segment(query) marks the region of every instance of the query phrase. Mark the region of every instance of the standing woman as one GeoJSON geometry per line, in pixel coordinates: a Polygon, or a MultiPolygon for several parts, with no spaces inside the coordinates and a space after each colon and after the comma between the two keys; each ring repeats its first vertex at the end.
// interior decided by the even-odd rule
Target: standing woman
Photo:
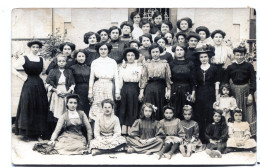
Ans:
{"type": "Polygon", "coordinates": [[[245,58],[246,48],[242,47],[238,47],[233,50],[235,60],[232,64],[227,67],[226,72],[226,76],[224,80],[227,83],[229,83],[231,78],[232,82],[230,84],[232,93],[235,97],[237,102],[238,107],[242,109],[242,115],[244,120],[242,121],[246,121],[250,124],[250,128],[252,136],[256,136],[256,111],[255,104],[254,93],[256,90],[256,75],[252,64],[245,62],[245,58]]]}
{"type": "Polygon", "coordinates": [[[156,112],[156,120],[161,120],[163,117],[163,107],[166,103],[167,102],[165,101],[170,99],[171,89],[171,74],[169,65],[166,60],[160,60],[160,54],[163,50],[158,44],[154,43],[149,48],[149,52],[152,56],[152,60],[146,63],[143,67],[143,72],[142,70],[140,89],[139,100],[144,102],[142,103],[150,103],[156,106],[158,109],[156,112]]]}
{"type": "Polygon", "coordinates": [[[110,40],[109,36],[109,32],[108,29],[102,29],[97,32],[98,33],[100,37],[100,41],[103,42],[109,42],[110,40]]]}
{"type": "Polygon", "coordinates": [[[99,55],[95,49],[95,45],[100,41],[100,37],[98,33],[91,32],[87,32],[86,34],[85,32],[84,39],[84,43],[89,45],[87,46],[89,47],[85,48],[86,56],[86,64],[89,66],[91,66],[91,63],[96,59],[100,56],[99,55]]]}
{"type": "Polygon", "coordinates": [[[134,11],[136,12],[132,12],[130,15],[130,19],[132,20],[133,24],[133,28],[132,35],[133,39],[138,40],[139,38],[139,36],[143,35],[143,32],[139,25],[140,22],[142,17],[141,18],[141,13],[138,11],[134,11]]]}
{"type": "Polygon", "coordinates": [[[158,44],[162,47],[163,51],[160,55],[160,59],[163,60],[168,60],[166,61],[170,64],[173,60],[173,58],[172,54],[166,51],[166,45],[168,44],[168,40],[164,37],[159,36],[155,37],[154,42],[158,44]]]}
{"type": "Polygon", "coordinates": [[[120,122],[122,126],[122,134],[128,134],[128,130],[132,125],[135,120],[139,117],[140,105],[138,100],[138,96],[140,91],[139,84],[140,79],[142,70],[142,66],[137,65],[137,61],[139,57],[139,52],[137,49],[133,48],[128,48],[126,49],[125,49],[123,54],[125,62],[126,62],[126,66],[125,68],[121,66],[119,69],[119,80],[121,91],[121,102],[119,116],[120,122]]]}
{"type": "Polygon", "coordinates": [[[113,92],[113,81],[114,79],[115,87],[115,94],[116,100],[120,99],[119,83],[118,76],[118,70],[116,62],[112,59],[108,57],[108,55],[112,49],[112,45],[108,43],[102,42],[99,43],[97,43],[95,48],[100,55],[100,57],[92,62],[91,69],[89,84],[89,88],[88,97],[90,101],[92,104],[89,113],[89,118],[93,120],[95,120],[100,116],[98,115],[103,114],[101,103],[104,99],[111,98],[109,99],[114,99],[113,92]],[[97,81],[95,81],[95,78],[97,78],[97,81]]]}
{"type": "Polygon", "coordinates": [[[200,26],[196,28],[195,32],[199,34],[200,38],[200,40],[197,45],[197,48],[201,47],[208,44],[208,45],[212,45],[213,46],[214,44],[212,39],[208,37],[210,37],[210,32],[208,28],[204,26],[200,26]]]}
{"type": "Polygon", "coordinates": [[[74,92],[79,95],[79,98],[78,109],[84,111],[87,116],[89,115],[90,103],[89,105],[88,94],[89,84],[90,72],[90,68],[87,64],[86,59],[86,53],[84,49],[79,49],[81,50],[76,50],[73,57],[75,58],[76,62],[76,64],[70,67],[71,70],[74,77],[75,83],[75,85],[74,92]]]}
{"type": "Polygon", "coordinates": [[[200,135],[199,135],[203,143],[207,142],[206,141],[205,134],[205,130],[208,124],[212,123],[213,113],[213,104],[216,100],[216,97],[218,93],[219,87],[219,72],[215,66],[210,64],[209,61],[212,56],[214,56],[214,48],[213,46],[209,46],[206,48],[197,48],[196,51],[196,56],[199,56],[199,61],[200,59],[201,65],[197,67],[196,68],[196,77],[197,85],[196,94],[195,113],[194,111],[195,116],[200,128],[200,135]]]}
{"type": "MultiPolygon", "coordinates": [[[[75,64],[75,60],[72,56],[72,52],[74,51],[76,47],[75,44],[74,44],[70,42],[65,42],[60,44],[59,48],[63,55],[67,56],[65,69],[66,69],[75,64]]],[[[58,68],[57,62],[57,58],[54,58],[52,62],[49,65],[46,71],[47,76],[48,75],[51,69],[58,68]]]]}
{"type": "Polygon", "coordinates": [[[186,38],[187,37],[186,33],[182,32],[178,32],[176,35],[176,37],[177,43],[182,44],[186,44],[187,43],[186,38]]]}
{"type": "Polygon", "coordinates": [[[195,102],[195,89],[196,85],[195,76],[195,68],[194,64],[186,59],[185,58],[185,54],[187,50],[187,46],[182,44],[178,44],[173,47],[172,51],[175,52],[175,58],[173,61],[170,65],[171,70],[171,74],[172,88],[170,104],[175,108],[176,113],[176,117],[181,119],[182,118],[182,114],[183,106],[191,103],[195,102]]]}
{"type": "Polygon", "coordinates": [[[172,48],[174,41],[174,33],[172,32],[167,32],[164,34],[162,34],[162,37],[165,37],[167,39],[167,43],[165,47],[167,52],[171,53],[174,58],[174,53],[172,52],[172,48]]]}
{"type": "Polygon", "coordinates": [[[132,32],[134,28],[132,22],[126,21],[125,21],[121,23],[120,27],[122,34],[122,36],[120,38],[121,41],[126,42],[124,43],[128,45],[128,42],[134,38],[131,36],[131,32],[132,32]]]}
{"type": "Polygon", "coordinates": [[[153,25],[151,29],[151,34],[156,34],[155,36],[159,35],[160,34],[161,26],[163,20],[163,16],[162,13],[161,13],[158,11],[157,11],[153,14],[152,18],[153,22],[153,25]]]}
{"type": "Polygon", "coordinates": [[[172,23],[170,21],[166,20],[164,20],[161,25],[161,29],[160,27],[161,34],[165,34],[172,31],[173,27],[172,23]]]}
{"type": "Polygon", "coordinates": [[[182,19],[178,20],[176,24],[178,29],[179,29],[180,32],[183,32],[187,34],[190,32],[193,25],[192,20],[188,17],[184,17],[186,18],[180,18],[182,19]]]}
{"type": "Polygon", "coordinates": [[[47,92],[46,91],[42,80],[39,76],[43,70],[43,58],[38,56],[39,50],[43,45],[40,41],[34,40],[36,41],[31,41],[26,44],[30,49],[30,53],[26,56],[19,59],[16,64],[14,64],[12,71],[17,77],[21,78],[24,82],[21,93],[17,111],[15,126],[15,134],[24,136],[24,139],[43,137],[42,135],[46,134],[47,128],[48,106],[47,92]],[[24,70],[27,75],[27,77],[20,74],[16,69],[16,68],[23,65],[24,70]]]}

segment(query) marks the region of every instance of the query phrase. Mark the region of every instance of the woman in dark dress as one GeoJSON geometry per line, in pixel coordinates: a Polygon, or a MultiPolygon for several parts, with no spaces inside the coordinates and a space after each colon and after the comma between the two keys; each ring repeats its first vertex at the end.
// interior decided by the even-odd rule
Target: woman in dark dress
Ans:
{"type": "Polygon", "coordinates": [[[212,123],[213,113],[213,104],[216,100],[216,97],[218,93],[219,87],[219,78],[218,73],[219,75],[217,68],[213,65],[209,64],[209,60],[214,54],[214,48],[215,47],[207,45],[209,46],[206,48],[198,48],[197,47],[195,56],[199,56],[199,61],[200,59],[201,65],[197,67],[196,68],[196,77],[197,85],[196,94],[195,113],[194,111],[196,121],[198,122],[200,130],[200,137],[202,142],[204,143],[206,142],[205,135],[205,130],[208,124],[212,123]]]}
{"type": "Polygon", "coordinates": [[[39,75],[40,75],[43,70],[43,58],[38,56],[39,49],[42,47],[42,43],[39,41],[31,41],[26,44],[30,49],[30,54],[21,58],[13,67],[13,73],[24,81],[25,81],[21,92],[20,99],[17,111],[15,126],[15,134],[24,136],[24,139],[43,137],[42,135],[46,134],[47,128],[48,104],[47,93],[44,86],[43,82],[39,75]],[[27,78],[16,71],[16,67],[23,66],[24,70],[27,75],[27,78]]]}
{"type": "Polygon", "coordinates": [[[159,36],[155,37],[154,42],[158,44],[162,47],[163,51],[160,55],[160,59],[163,60],[167,60],[168,63],[171,63],[173,61],[173,57],[172,54],[166,51],[166,45],[168,44],[168,40],[164,37],[159,36]]]}
{"type": "MultiPolygon", "coordinates": [[[[75,44],[74,44],[70,42],[65,42],[60,44],[59,48],[62,53],[67,56],[66,64],[65,69],[66,69],[75,64],[75,60],[72,56],[72,52],[74,51],[76,47],[75,44]]],[[[46,71],[47,76],[48,75],[51,69],[57,68],[58,67],[57,62],[57,58],[54,58],[52,62],[49,65],[46,71]]]]}
{"type": "Polygon", "coordinates": [[[98,58],[99,56],[100,55],[96,52],[95,47],[95,46],[100,40],[100,38],[99,34],[92,32],[87,32],[86,34],[85,32],[84,39],[84,43],[89,45],[87,46],[89,47],[85,48],[86,58],[86,64],[89,66],[91,66],[92,61],[98,58]]]}
{"type": "Polygon", "coordinates": [[[162,23],[163,19],[163,17],[162,13],[161,13],[158,11],[157,11],[153,14],[152,18],[153,22],[153,25],[151,29],[151,34],[154,34],[159,35],[160,33],[162,23]]]}
{"type": "Polygon", "coordinates": [[[170,104],[175,108],[177,118],[182,118],[182,112],[183,106],[195,102],[195,87],[196,83],[195,78],[195,68],[194,64],[186,59],[185,58],[185,54],[187,50],[187,46],[182,44],[178,44],[174,46],[172,50],[175,54],[175,59],[170,63],[171,73],[172,88],[170,104]]]}
{"type": "Polygon", "coordinates": [[[87,64],[86,59],[86,54],[85,50],[81,49],[76,51],[75,52],[73,57],[75,58],[76,62],[77,63],[69,68],[72,70],[72,71],[76,85],[74,89],[74,92],[79,95],[80,98],[79,99],[78,109],[84,111],[87,116],[89,113],[90,106],[88,98],[89,79],[90,77],[90,68],[87,64]]]}

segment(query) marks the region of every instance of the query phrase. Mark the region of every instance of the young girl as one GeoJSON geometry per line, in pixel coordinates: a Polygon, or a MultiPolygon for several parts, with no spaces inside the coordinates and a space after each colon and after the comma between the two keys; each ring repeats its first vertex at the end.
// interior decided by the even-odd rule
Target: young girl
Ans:
{"type": "Polygon", "coordinates": [[[141,109],[140,118],[135,121],[132,126],[129,133],[129,137],[126,138],[128,147],[127,152],[130,153],[136,152],[139,153],[151,154],[160,151],[163,145],[163,139],[165,136],[165,134],[159,122],[155,120],[155,117],[156,107],[150,103],[144,103],[141,109]]]}
{"type": "Polygon", "coordinates": [[[169,106],[165,106],[164,109],[164,116],[165,118],[160,121],[160,123],[163,129],[166,134],[165,144],[164,145],[160,152],[154,154],[157,159],[160,159],[163,154],[165,158],[171,159],[172,156],[179,147],[180,143],[182,143],[185,134],[182,125],[181,127],[180,119],[176,118],[175,115],[175,110],[173,107],[169,106]]]}
{"type": "Polygon", "coordinates": [[[198,123],[192,120],[191,119],[193,111],[192,112],[192,107],[189,105],[185,105],[183,108],[183,114],[184,120],[181,121],[181,124],[184,130],[185,134],[185,138],[183,144],[180,145],[180,150],[183,156],[186,157],[190,157],[192,153],[192,152],[196,152],[201,151],[205,149],[204,146],[199,138],[199,128],[198,123]]]}
{"type": "Polygon", "coordinates": [[[216,99],[218,100],[213,104],[213,108],[216,110],[222,110],[223,112],[223,116],[225,117],[226,123],[230,122],[231,121],[231,117],[230,110],[235,110],[233,109],[237,107],[236,99],[234,97],[230,96],[230,86],[227,84],[222,84],[220,88],[220,97],[216,99]]]}
{"type": "Polygon", "coordinates": [[[220,110],[214,110],[213,119],[214,122],[213,123],[208,125],[205,132],[205,135],[208,141],[206,152],[211,158],[215,158],[216,157],[220,158],[222,157],[221,152],[222,154],[226,146],[226,142],[228,138],[228,128],[226,124],[225,119],[222,115],[222,111],[220,110]]]}
{"type": "Polygon", "coordinates": [[[238,108],[237,108],[233,110],[234,123],[230,123],[228,124],[229,128],[229,137],[227,141],[227,152],[238,150],[238,151],[243,150],[251,150],[254,152],[255,152],[256,146],[256,142],[254,139],[250,139],[251,136],[249,124],[248,122],[242,122],[242,110],[238,108]]]}
{"type": "Polygon", "coordinates": [[[95,139],[93,139],[90,143],[90,147],[92,150],[92,156],[104,153],[122,151],[124,148],[126,142],[125,138],[121,136],[121,129],[119,119],[113,113],[114,108],[114,104],[113,100],[109,99],[106,99],[102,101],[102,108],[104,112],[95,122],[94,131],[94,135],[95,139]]]}

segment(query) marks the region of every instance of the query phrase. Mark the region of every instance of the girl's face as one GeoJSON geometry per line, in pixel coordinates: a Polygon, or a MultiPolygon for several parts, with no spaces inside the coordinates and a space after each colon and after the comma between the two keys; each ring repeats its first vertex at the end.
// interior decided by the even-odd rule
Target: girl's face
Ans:
{"type": "Polygon", "coordinates": [[[156,25],[160,25],[162,22],[162,16],[160,15],[154,18],[154,22],[156,25]]]}
{"type": "Polygon", "coordinates": [[[151,43],[150,39],[146,37],[142,37],[142,43],[143,47],[147,48],[150,47],[151,43]]]}
{"type": "Polygon", "coordinates": [[[73,98],[70,98],[67,103],[67,105],[68,109],[72,111],[76,109],[77,107],[77,99],[73,98]]]}
{"type": "Polygon", "coordinates": [[[200,58],[200,62],[203,64],[207,64],[209,62],[209,58],[207,53],[201,53],[199,57],[200,58]]]}
{"type": "Polygon", "coordinates": [[[84,63],[86,58],[85,54],[81,52],[80,52],[77,54],[76,61],[80,63],[84,63]]]}
{"type": "Polygon", "coordinates": [[[178,43],[183,44],[185,43],[185,39],[184,36],[180,35],[178,37],[178,43]]]}
{"type": "Polygon", "coordinates": [[[235,52],[234,56],[236,61],[239,63],[241,63],[245,58],[245,57],[244,53],[236,52],[235,52]]]}
{"type": "Polygon", "coordinates": [[[165,37],[168,41],[168,44],[171,44],[173,38],[171,33],[167,33],[166,32],[165,37]]]}
{"type": "Polygon", "coordinates": [[[151,55],[154,60],[158,60],[160,56],[160,52],[159,48],[155,48],[151,50],[151,55]]]}
{"type": "Polygon", "coordinates": [[[141,20],[141,18],[139,14],[138,14],[134,16],[133,19],[133,20],[135,24],[139,24],[141,20]]]}
{"type": "Polygon", "coordinates": [[[62,53],[66,56],[70,56],[72,52],[72,51],[71,47],[69,45],[65,45],[63,48],[63,49],[62,53]]]}
{"type": "Polygon", "coordinates": [[[107,116],[112,114],[113,108],[111,104],[109,103],[104,103],[103,109],[104,113],[104,115],[108,115],[107,116]]]}
{"type": "Polygon", "coordinates": [[[213,116],[213,119],[215,123],[217,123],[221,121],[221,115],[219,113],[215,112],[213,116]]]}
{"type": "Polygon", "coordinates": [[[129,63],[133,63],[135,60],[135,54],[132,52],[128,52],[126,56],[128,64],[129,63]]]}
{"type": "Polygon", "coordinates": [[[138,46],[138,44],[133,42],[130,44],[130,48],[131,47],[138,49],[139,49],[138,46]]]}
{"type": "Polygon", "coordinates": [[[102,45],[99,49],[99,53],[101,57],[106,57],[108,54],[108,49],[106,45],[102,45]]]}
{"type": "Polygon", "coordinates": [[[131,33],[131,28],[128,26],[126,25],[125,24],[121,30],[123,34],[127,35],[131,33]]]}
{"type": "Polygon", "coordinates": [[[162,23],[161,27],[161,31],[164,35],[165,34],[170,31],[169,26],[166,24],[162,23]]]}
{"type": "Polygon", "coordinates": [[[145,107],[144,110],[144,114],[145,118],[150,118],[152,114],[153,110],[151,108],[147,107],[145,107]]]}
{"type": "Polygon", "coordinates": [[[221,45],[223,41],[223,37],[220,33],[216,33],[214,36],[213,40],[216,45],[221,45]]]}
{"type": "Polygon", "coordinates": [[[192,114],[191,110],[184,110],[183,115],[185,120],[187,120],[187,121],[191,119],[192,115],[192,114]]]}
{"type": "Polygon", "coordinates": [[[113,29],[115,30],[112,30],[110,34],[111,40],[117,40],[119,37],[119,30],[117,29],[113,29]]]}
{"type": "Polygon", "coordinates": [[[95,34],[91,35],[88,39],[89,44],[96,44],[97,43],[97,39],[95,34]]]}
{"type": "Polygon", "coordinates": [[[174,115],[173,111],[170,109],[166,109],[164,113],[165,118],[168,120],[172,119],[174,115]]]}
{"type": "Polygon", "coordinates": [[[108,34],[104,31],[103,31],[100,33],[101,41],[107,41],[109,37],[108,38],[108,34]]]}
{"type": "Polygon", "coordinates": [[[177,46],[175,50],[175,55],[177,59],[181,59],[184,58],[185,52],[183,48],[179,46],[177,46]]]}
{"type": "Polygon", "coordinates": [[[196,48],[196,47],[198,43],[198,42],[197,38],[193,37],[191,37],[188,42],[190,48],[196,48]]]}
{"type": "Polygon", "coordinates": [[[201,39],[201,41],[204,41],[206,38],[206,32],[204,31],[199,31],[199,35],[201,39]]]}
{"type": "Polygon", "coordinates": [[[64,56],[60,56],[58,57],[57,58],[57,64],[59,67],[60,68],[64,68],[66,64],[66,57],[64,56]]]}
{"type": "Polygon", "coordinates": [[[235,112],[234,117],[235,122],[241,122],[242,120],[242,113],[236,113],[235,112]]]}
{"type": "Polygon", "coordinates": [[[162,39],[160,39],[156,42],[164,49],[165,48],[166,42],[162,39]]]}
{"type": "Polygon", "coordinates": [[[186,20],[182,20],[180,23],[180,29],[183,31],[187,31],[188,29],[188,22],[186,20]]]}
{"type": "Polygon", "coordinates": [[[223,87],[222,91],[223,95],[229,95],[229,91],[230,93],[229,89],[228,89],[225,87],[223,87]]]}
{"type": "Polygon", "coordinates": [[[143,27],[141,28],[144,34],[149,33],[151,28],[149,23],[146,24],[141,26],[143,27]]]}
{"type": "Polygon", "coordinates": [[[34,44],[29,48],[31,48],[31,52],[35,55],[39,52],[39,48],[40,49],[38,44],[34,44]]]}

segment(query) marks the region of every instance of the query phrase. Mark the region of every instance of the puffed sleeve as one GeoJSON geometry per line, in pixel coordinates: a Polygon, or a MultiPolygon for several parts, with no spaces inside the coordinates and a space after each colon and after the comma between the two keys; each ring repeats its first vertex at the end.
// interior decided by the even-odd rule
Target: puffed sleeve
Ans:
{"type": "Polygon", "coordinates": [[[131,128],[130,127],[129,136],[134,138],[136,138],[134,139],[140,140],[140,128],[141,120],[139,119],[137,119],[133,124],[131,128]]]}
{"type": "Polygon", "coordinates": [[[87,116],[86,115],[83,111],[80,111],[80,112],[82,116],[82,120],[85,128],[86,128],[88,140],[89,142],[92,138],[92,129],[87,116]]]}
{"type": "Polygon", "coordinates": [[[60,132],[63,127],[65,120],[65,114],[67,113],[64,113],[58,120],[56,127],[51,137],[51,140],[56,140],[57,139],[60,132]]]}
{"type": "Polygon", "coordinates": [[[230,110],[234,110],[237,106],[237,103],[235,98],[233,97],[231,97],[230,106],[230,110]]]}
{"type": "Polygon", "coordinates": [[[234,134],[234,132],[233,123],[228,123],[228,134],[230,138],[232,138],[234,134]]]}
{"type": "Polygon", "coordinates": [[[197,139],[199,138],[199,126],[197,122],[195,122],[194,125],[194,132],[193,137],[197,139]]]}
{"type": "Polygon", "coordinates": [[[100,119],[96,119],[98,120],[95,120],[94,131],[94,135],[95,139],[99,139],[100,137],[100,119]]]}
{"type": "Polygon", "coordinates": [[[146,86],[148,82],[148,68],[146,63],[143,67],[141,76],[140,81],[140,87],[141,89],[145,89],[146,86]]]}
{"type": "Polygon", "coordinates": [[[158,138],[164,139],[166,135],[165,134],[164,129],[163,131],[162,124],[158,121],[157,120],[156,131],[155,137],[158,138]]]}
{"type": "Polygon", "coordinates": [[[57,87],[55,84],[55,76],[56,74],[54,69],[51,69],[46,79],[46,84],[48,84],[55,88],[57,87]]]}
{"type": "Polygon", "coordinates": [[[171,72],[170,67],[168,63],[166,63],[166,68],[165,75],[167,90],[171,90],[171,72]]]}
{"type": "Polygon", "coordinates": [[[49,65],[46,70],[46,74],[48,75],[50,71],[56,67],[57,65],[57,59],[55,58],[49,65]]]}
{"type": "Polygon", "coordinates": [[[94,60],[91,65],[91,69],[89,83],[89,92],[87,93],[92,94],[93,90],[94,81],[95,77],[95,68],[96,64],[94,60]]]}
{"type": "Polygon", "coordinates": [[[117,137],[121,136],[121,128],[120,123],[118,117],[114,116],[115,121],[114,119],[115,122],[114,131],[113,137],[117,137]]]}
{"type": "Polygon", "coordinates": [[[180,120],[177,125],[178,131],[178,136],[183,139],[185,138],[185,134],[183,126],[182,127],[180,120]]]}
{"type": "Polygon", "coordinates": [[[250,77],[249,92],[253,97],[255,90],[256,92],[256,77],[254,68],[252,64],[249,64],[250,77]]]}
{"type": "Polygon", "coordinates": [[[244,136],[249,135],[251,138],[250,127],[248,122],[243,122],[244,124],[245,131],[244,132],[244,136]]]}

